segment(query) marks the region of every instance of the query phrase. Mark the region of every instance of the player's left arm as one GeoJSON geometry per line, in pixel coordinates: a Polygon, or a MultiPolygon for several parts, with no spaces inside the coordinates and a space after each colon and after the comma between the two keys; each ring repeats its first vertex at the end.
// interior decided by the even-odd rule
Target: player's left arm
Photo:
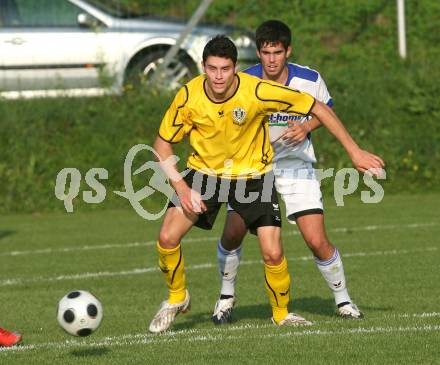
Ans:
{"type": "Polygon", "coordinates": [[[385,165],[383,161],[380,157],[362,149],[358,146],[334,111],[330,107],[323,103],[316,100],[316,101],[311,110],[311,114],[319,119],[324,126],[334,135],[343,146],[347,152],[353,164],[359,171],[364,172],[370,170],[374,175],[379,176],[382,172],[378,169],[382,169],[385,165]]]}
{"type": "Polygon", "coordinates": [[[314,98],[310,95],[287,87],[265,81],[261,81],[256,88],[256,96],[264,103],[266,112],[282,111],[288,113],[300,115],[306,115],[310,114],[320,120],[323,125],[336,137],[346,150],[354,165],[359,171],[364,172],[371,170],[371,173],[378,176],[383,172],[381,170],[384,166],[384,162],[380,157],[361,149],[353,139],[333,110],[327,105],[314,98]]]}

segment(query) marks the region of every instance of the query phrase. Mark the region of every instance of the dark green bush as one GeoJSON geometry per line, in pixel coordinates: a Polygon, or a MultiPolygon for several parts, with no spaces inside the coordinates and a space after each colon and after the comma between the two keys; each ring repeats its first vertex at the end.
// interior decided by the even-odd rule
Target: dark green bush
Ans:
{"type": "MultiPolygon", "coordinates": [[[[213,2],[205,18],[209,21],[230,22],[251,29],[268,18],[281,18],[293,28],[293,60],[319,70],[325,79],[335,102],[335,110],[361,146],[383,156],[387,165],[387,181],[383,184],[387,193],[404,190],[421,190],[436,189],[440,184],[440,153],[438,147],[440,143],[440,102],[437,91],[440,78],[440,34],[437,30],[440,19],[440,2],[425,0],[407,3],[408,59],[403,61],[397,55],[396,15],[395,2],[375,0],[350,1],[346,0],[329,1],[325,0],[291,1],[287,12],[285,1],[257,1],[253,2],[225,0],[213,2]]],[[[110,192],[123,189],[123,163],[128,150],[137,143],[152,144],[160,121],[173,95],[152,95],[145,93],[130,93],[120,97],[8,101],[0,100],[0,212],[37,211],[51,209],[63,209],[63,204],[53,196],[56,174],[64,167],[77,167],[83,175],[92,167],[103,167],[109,171],[109,179],[103,183],[107,189],[106,207],[124,206],[129,203],[110,192]]],[[[348,158],[332,136],[322,129],[313,134],[320,168],[338,168],[351,166],[348,158]]],[[[190,14],[199,2],[194,0],[171,6],[172,15],[190,14]]],[[[146,4],[156,2],[136,0],[128,2],[141,8],[146,4]]],[[[188,152],[187,146],[177,146],[177,152],[183,155],[188,152]]],[[[328,192],[332,189],[331,181],[325,180],[324,190],[328,192]]],[[[165,10],[164,1],[158,1],[157,6],[165,10]]],[[[139,164],[151,156],[139,156],[139,164]]],[[[75,204],[80,204],[81,198],[77,197],[75,204]]],[[[138,180],[139,187],[146,184],[138,180]]],[[[88,188],[83,183],[81,191],[88,188]]],[[[155,198],[147,203],[155,204],[155,198]]]]}

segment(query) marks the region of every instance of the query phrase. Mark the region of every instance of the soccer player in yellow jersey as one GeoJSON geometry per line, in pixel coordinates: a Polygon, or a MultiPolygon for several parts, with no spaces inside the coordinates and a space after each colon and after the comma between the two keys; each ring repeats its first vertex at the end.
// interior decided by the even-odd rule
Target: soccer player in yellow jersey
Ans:
{"type": "Polygon", "coordinates": [[[164,170],[170,180],[178,199],[172,199],[164,217],[157,244],[159,255],[159,266],[164,275],[169,292],[168,299],[163,302],[149,326],[150,332],[161,333],[170,327],[177,314],[186,312],[190,305],[190,296],[185,284],[184,263],[180,242],[193,225],[206,229],[211,229],[221,205],[226,202],[242,217],[247,227],[258,236],[264,263],[266,289],[272,309],[272,320],[277,325],[306,325],[311,324],[300,316],[288,311],[290,278],[280,239],[281,220],[271,164],[273,153],[268,137],[267,115],[279,110],[294,115],[314,114],[334,134],[352,156],[367,169],[377,164],[377,157],[358,148],[334,113],[327,106],[308,95],[278,84],[241,73],[236,73],[237,50],[233,42],[224,36],[217,36],[208,42],[203,51],[203,66],[205,74],[194,78],[179,91],[163,119],[154,146],[164,170]],[[187,135],[193,151],[188,159],[189,172],[182,180],[172,159],[173,153],[172,144],[180,142],[187,135]]]}

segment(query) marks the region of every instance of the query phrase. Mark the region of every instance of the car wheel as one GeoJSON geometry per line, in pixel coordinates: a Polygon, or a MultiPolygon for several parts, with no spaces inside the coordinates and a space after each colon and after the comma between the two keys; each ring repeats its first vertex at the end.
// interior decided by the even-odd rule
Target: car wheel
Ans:
{"type": "MultiPolygon", "coordinates": [[[[128,72],[126,80],[126,88],[130,89],[131,88],[138,89],[146,86],[149,82],[161,63],[163,62],[167,50],[157,50],[147,54],[135,62],[128,72]]],[[[179,54],[169,64],[162,80],[155,80],[159,86],[163,86],[167,89],[172,90],[177,90],[187,82],[198,74],[198,71],[195,64],[187,55],[179,54]]]]}

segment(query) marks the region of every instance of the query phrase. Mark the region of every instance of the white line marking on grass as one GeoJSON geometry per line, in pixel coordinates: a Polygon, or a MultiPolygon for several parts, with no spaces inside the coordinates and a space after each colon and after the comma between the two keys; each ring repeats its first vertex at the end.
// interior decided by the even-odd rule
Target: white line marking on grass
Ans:
{"type": "Polygon", "coordinates": [[[93,245],[77,246],[62,248],[50,248],[33,250],[13,251],[5,252],[0,254],[0,256],[13,256],[30,255],[41,254],[64,253],[77,251],[100,250],[114,248],[125,248],[138,247],[153,246],[157,241],[149,241],[147,242],[135,242],[123,244],[111,244],[93,245]]]}
{"type": "MultiPolygon", "coordinates": [[[[52,277],[13,278],[0,280],[0,287],[6,286],[10,286],[41,282],[47,283],[50,282],[56,282],[66,280],[88,279],[90,278],[123,276],[144,274],[158,271],[159,267],[153,266],[155,267],[137,268],[129,270],[117,271],[86,272],[84,273],[59,275],[52,277]]],[[[392,250],[368,252],[347,253],[342,256],[344,257],[363,257],[374,256],[397,255],[438,251],[439,247],[429,247],[424,249],[404,250],[392,250]]],[[[193,270],[217,268],[217,264],[212,262],[193,265],[189,265],[184,268],[187,270],[193,270]]],[[[288,262],[299,261],[306,261],[313,260],[313,256],[303,256],[301,257],[288,257],[288,262]]],[[[240,265],[249,265],[262,264],[262,260],[243,260],[240,265]]]]}
{"type": "MultiPolygon", "coordinates": [[[[142,344],[164,344],[182,340],[192,342],[223,339],[234,339],[249,338],[249,336],[231,335],[231,333],[242,331],[246,331],[253,332],[257,330],[274,329],[273,324],[243,324],[218,327],[195,329],[186,329],[174,331],[170,330],[165,333],[160,335],[156,335],[148,333],[130,334],[108,337],[96,341],[82,340],[68,340],[61,342],[53,342],[37,344],[22,345],[6,348],[0,348],[0,352],[13,351],[11,352],[44,349],[57,349],[79,347],[93,347],[135,345],[142,344]],[[192,336],[185,339],[184,336],[192,336]]],[[[351,329],[343,329],[334,331],[322,330],[311,330],[304,328],[296,328],[298,330],[286,332],[255,336],[259,338],[266,337],[275,337],[315,335],[350,334],[402,332],[429,331],[440,331],[440,326],[423,325],[425,326],[401,327],[366,327],[351,329]]],[[[414,318],[429,318],[440,317],[440,312],[407,313],[389,315],[373,318],[369,317],[367,321],[397,318],[409,319],[414,318]]],[[[327,324],[345,321],[338,318],[339,319],[315,322],[314,327],[323,324],[327,324]]]]}
{"type": "MultiPolygon", "coordinates": [[[[92,245],[76,246],[61,248],[48,248],[32,250],[17,250],[0,253],[0,256],[16,256],[41,254],[64,253],[79,251],[99,250],[115,248],[120,248],[147,247],[156,245],[156,239],[151,241],[126,243],[118,244],[108,244],[92,245]]],[[[405,225],[372,225],[360,227],[343,227],[328,229],[328,232],[341,233],[364,231],[370,231],[407,228],[412,229],[424,227],[430,227],[440,225],[436,222],[427,222],[425,223],[413,223],[405,225]]],[[[191,237],[183,240],[184,244],[200,242],[206,242],[217,241],[220,237],[197,237],[191,238],[191,237]]],[[[300,235],[299,230],[290,230],[282,234],[283,237],[296,236],[300,235]]]]}
{"type": "MultiPolygon", "coordinates": [[[[119,244],[111,244],[91,245],[77,246],[62,248],[54,248],[56,249],[49,248],[33,250],[13,251],[5,252],[0,254],[0,256],[15,256],[28,255],[41,254],[62,253],[78,251],[98,250],[116,248],[124,248],[141,247],[156,246],[157,239],[153,241],[139,242],[135,242],[119,244]]],[[[198,242],[215,241],[219,239],[216,237],[204,237],[202,238],[190,238],[182,240],[185,243],[193,243],[198,242]]]]}
{"type": "MultiPolygon", "coordinates": [[[[235,336],[231,335],[232,332],[243,331],[253,331],[261,329],[274,329],[274,326],[270,324],[245,324],[203,329],[188,329],[173,331],[172,330],[160,335],[156,335],[148,333],[132,334],[128,334],[120,336],[107,337],[101,340],[91,342],[87,340],[69,340],[57,343],[54,342],[30,345],[24,345],[8,348],[0,348],[0,352],[13,351],[21,351],[39,349],[57,349],[77,347],[121,346],[126,345],[149,344],[164,344],[180,340],[180,337],[189,336],[193,337],[185,339],[191,342],[224,339],[237,339],[246,338],[243,336],[235,336]],[[229,334],[225,337],[223,334],[229,334]]],[[[440,326],[436,326],[424,325],[425,326],[405,327],[379,327],[348,329],[334,331],[322,330],[310,330],[306,329],[300,332],[292,331],[275,334],[258,335],[258,338],[264,337],[318,335],[369,333],[405,332],[414,331],[438,331],[440,326]]],[[[408,313],[388,315],[383,317],[371,318],[367,320],[380,320],[399,317],[404,319],[417,318],[431,318],[440,316],[439,312],[408,313]]],[[[315,326],[321,324],[335,323],[335,319],[330,321],[315,322],[315,326]]]]}
{"type": "MultiPolygon", "coordinates": [[[[92,341],[80,340],[76,341],[72,340],[61,342],[53,342],[29,345],[21,345],[13,347],[4,348],[0,348],[0,352],[14,352],[45,349],[45,350],[81,347],[97,347],[120,346],[149,345],[172,343],[179,341],[179,343],[186,342],[195,343],[202,342],[231,340],[273,338],[283,338],[295,336],[318,336],[341,335],[355,335],[393,333],[434,332],[440,332],[440,325],[418,325],[420,326],[378,327],[361,327],[333,330],[307,329],[297,328],[288,332],[262,333],[255,334],[246,333],[242,335],[236,334],[231,334],[230,328],[222,331],[209,330],[207,334],[203,334],[204,330],[194,330],[166,333],[162,335],[142,334],[127,335],[112,337],[108,337],[101,340],[92,341]]],[[[254,331],[261,328],[260,326],[245,326],[241,329],[254,331]]]]}

